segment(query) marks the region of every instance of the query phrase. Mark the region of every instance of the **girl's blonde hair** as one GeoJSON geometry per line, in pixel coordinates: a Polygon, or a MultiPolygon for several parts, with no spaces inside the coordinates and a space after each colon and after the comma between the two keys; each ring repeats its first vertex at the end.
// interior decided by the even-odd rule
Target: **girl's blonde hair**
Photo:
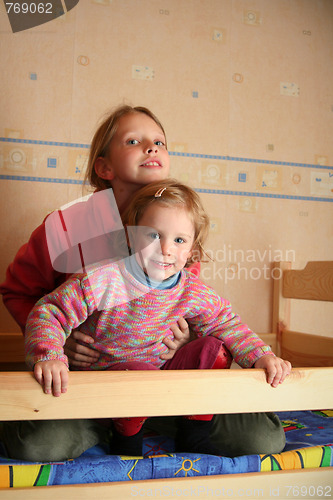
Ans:
{"type": "Polygon", "coordinates": [[[177,207],[184,208],[189,214],[192,219],[194,227],[194,241],[192,249],[192,255],[187,264],[188,266],[194,262],[202,261],[204,256],[206,256],[203,246],[208,235],[209,227],[209,218],[204,209],[199,196],[193,189],[173,179],[167,179],[155,182],[147,185],[136,192],[122,218],[124,226],[137,226],[146,210],[151,204],[169,207],[177,207]],[[154,196],[160,192],[161,196],[154,196]]]}
{"type": "Polygon", "coordinates": [[[152,119],[160,127],[165,137],[165,132],[161,123],[158,119],[148,108],[142,107],[133,107],[129,105],[122,105],[113,110],[104,120],[95,133],[91,144],[87,168],[85,176],[85,184],[89,184],[98,191],[112,187],[109,181],[101,178],[95,173],[95,163],[98,157],[106,157],[108,153],[111,141],[117,129],[120,118],[128,114],[139,113],[143,113],[152,119]]]}

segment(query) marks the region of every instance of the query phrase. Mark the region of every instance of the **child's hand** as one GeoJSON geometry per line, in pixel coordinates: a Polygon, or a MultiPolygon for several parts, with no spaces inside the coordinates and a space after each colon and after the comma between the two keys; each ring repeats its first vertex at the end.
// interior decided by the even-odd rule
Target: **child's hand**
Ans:
{"type": "Polygon", "coordinates": [[[171,338],[165,337],[162,342],[168,347],[169,351],[166,353],[160,356],[161,359],[166,360],[172,359],[174,355],[183,345],[187,344],[190,340],[190,333],[188,325],[184,318],[180,318],[177,323],[171,326],[170,329],[174,336],[173,341],[171,338]]]}
{"type": "Polygon", "coordinates": [[[51,360],[49,361],[41,361],[36,363],[34,367],[34,373],[36,380],[43,386],[45,394],[51,394],[53,388],[53,395],[57,397],[66,392],[68,384],[68,369],[65,363],[61,361],[57,360],[51,360]]]}
{"type": "Polygon", "coordinates": [[[273,355],[268,354],[264,355],[257,360],[254,365],[255,368],[261,368],[266,370],[267,374],[267,381],[272,387],[276,387],[283,382],[286,377],[290,375],[291,369],[291,363],[273,355]]]}

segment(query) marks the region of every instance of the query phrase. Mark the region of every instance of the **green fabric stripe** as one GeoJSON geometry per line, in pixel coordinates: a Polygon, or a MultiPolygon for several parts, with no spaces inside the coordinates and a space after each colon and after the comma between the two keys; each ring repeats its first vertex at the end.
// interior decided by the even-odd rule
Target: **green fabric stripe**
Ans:
{"type": "Polygon", "coordinates": [[[320,465],[320,467],[329,467],[331,463],[331,449],[327,446],[323,446],[322,449],[323,453],[322,455],[322,459],[320,465]]]}
{"type": "Polygon", "coordinates": [[[48,480],[50,475],[51,469],[51,464],[46,464],[42,466],[41,467],[41,468],[37,478],[36,479],[34,486],[47,486],[48,484],[48,480]]]}

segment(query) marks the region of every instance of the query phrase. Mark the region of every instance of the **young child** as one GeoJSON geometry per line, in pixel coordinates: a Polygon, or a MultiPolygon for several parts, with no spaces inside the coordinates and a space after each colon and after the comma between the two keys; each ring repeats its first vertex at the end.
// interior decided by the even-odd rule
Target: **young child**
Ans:
{"type": "MultiPolygon", "coordinates": [[[[185,269],[194,261],[201,260],[204,254],[203,247],[208,230],[208,218],[196,193],[188,187],[173,180],[165,180],[150,184],[136,192],[123,218],[128,230],[128,237],[132,255],[116,263],[107,261],[103,264],[92,266],[84,273],[74,276],[52,293],[40,300],[33,309],[27,321],[25,340],[27,364],[33,369],[37,381],[44,386],[44,391],[58,396],[68,388],[68,361],[63,350],[66,338],[72,330],[80,326],[81,330],[95,339],[94,347],[101,353],[91,369],[125,370],[130,369],[209,369],[230,367],[230,354],[240,366],[266,369],[268,383],[276,388],[291,371],[290,363],[275,356],[269,347],[240,320],[239,316],[233,313],[229,302],[221,298],[210,288],[185,269]],[[181,349],[168,362],[161,359],[165,347],[161,340],[171,334],[170,328],[180,317],[184,318],[198,338],[181,349]]],[[[217,449],[211,442],[209,436],[213,414],[181,418],[176,439],[176,451],[223,454],[224,450],[217,449]]],[[[142,427],[144,418],[114,419],[112,451],[119,454],[142,455],[142,427]]]]}

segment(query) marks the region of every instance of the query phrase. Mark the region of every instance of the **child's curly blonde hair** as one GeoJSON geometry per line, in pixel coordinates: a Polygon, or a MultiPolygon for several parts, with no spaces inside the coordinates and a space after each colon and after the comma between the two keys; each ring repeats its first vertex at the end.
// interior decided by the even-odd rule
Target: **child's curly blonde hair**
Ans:
{"type": "Polygon", "coordinates": [[[166,180],[157,181],[149,184],[137,191],[134,195],[129,206],[122,216],[124,226],[137,226],[139,223],[146,209],[152,204],[170,207],[177,207],[184,208],[189,214],[192,219],[194,227],[194,241],[192,249],[192,255],[187,264],[188,265],[201,261],[206,254],[203,247],[209,232],[209,218],[203,207],[200,197],[193,189],[173,179],[164,179],[166,180]],[[163,190],[162,194],[159,197],[154,195],[163,190]]]}

